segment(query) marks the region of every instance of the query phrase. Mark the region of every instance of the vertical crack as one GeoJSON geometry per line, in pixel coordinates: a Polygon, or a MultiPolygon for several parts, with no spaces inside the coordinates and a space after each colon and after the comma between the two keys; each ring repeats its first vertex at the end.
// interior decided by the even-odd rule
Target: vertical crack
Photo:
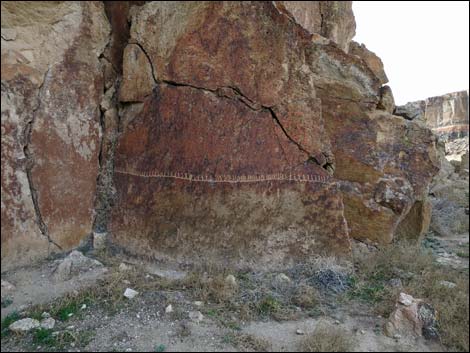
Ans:
{"type": "Polygon", "coordinates": [[[32,174],[32,169],[34,165],[34,157],[29,146],[31,140],[33,125],[36,119],[36,114],[40,107],[43,88],[45,85],[50,70],[49,66],[38,89],[37,99],[38,101],[36,107],[33,107],[31,119],[28,121],[24,130],[24,139],[25,143],[23,147],[23,151],[26,158],[26,172],[28,183],[35,212],[37,224],[42,235],[47,238],[49,245],[52,244],[62,251],[62,247],[51,239],[46,223],[44,221],[40,210],[37,191],[34,185],[32,174]]]}

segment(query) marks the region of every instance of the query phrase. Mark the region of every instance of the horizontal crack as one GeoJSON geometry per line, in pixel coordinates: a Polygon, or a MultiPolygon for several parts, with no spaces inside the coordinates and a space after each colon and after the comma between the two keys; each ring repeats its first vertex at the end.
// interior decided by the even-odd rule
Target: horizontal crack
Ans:
{"type": "Polygon", "coordinates": [[[321,167],[328,171],[332,168],[330,163],[323,165],[313,156],[299,143],[292,138],[282,124],[271,106],[264,106],[256,102],[244,95],[238,87],[228,86],[220,87],[215,89],[211,89],[186,83],[183,83],[165,79],[159,80],[156,76],[154,67],[150,57],[142,45],[134,40],[128,43],[137,45],[142,51],[146,57],[151,68],[152,76],[153,80],[156,85],[163,83],[169,85],[179,87],[188,87],[209,92],[213,94],[231,99],[235,98],[253,111],[265,111],[269,112],[274,121],[275,121],[286,137],[286,138],[297,146],[301,152],[305,153],[309,157],[308,159],[312,160],[321,167]]]}

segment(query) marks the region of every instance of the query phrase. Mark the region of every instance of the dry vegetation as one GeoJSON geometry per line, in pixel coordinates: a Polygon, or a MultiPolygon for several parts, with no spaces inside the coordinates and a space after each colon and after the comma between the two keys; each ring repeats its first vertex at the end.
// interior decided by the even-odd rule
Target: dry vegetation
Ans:
{"type": "Polygon", "coordinates": [[[354,342],[353,337],[346,331],[326,325],[319,324],[312,334],[307,335],[300,343],[299,350],[303,352],[348,352],[352,350],[354,342]]]}
{"type": "MultiPolygon", "coordinates": [[[[263,320],[293,320],[325,314],[325,304],[337,301],[347,306],[356,302],[367,303],[378,314],[387,317],[394,308],[398,293],[402,291],[429,302],[437,309],[439,328],[442,343],[451,350],[468,351],[469,345],[469,296],[468,271],[459,271],[441,267],[435,263],[431,254],[419,247],[404,243],[400,243],[377,251],[357,261],[354,270],[337,264],[333,259],[317,261],[293,268],[286,272],[291,280],[283,283],[276,282],[277,273],[232,272],[236,278],[236,286],[226,281],[226,276],[231,273],[225,269],[212,266],[196,269],[182,280],[171,280],[150,275],[135,266],[129,271],[117,271],[118,264],[109,259],[100,258],[110,268],[109,275],[96,286],[64,297],[48,305],[36,306],[28,311],[27,316],[40,319],[41,313],[47,310],[56,320],[67,321],[71,314],[76,318],[80,318],[83,303],[91,308],[102,310],[111,316],[126,308],[130,311],[144,303],[137,301],[129,301],[122,295],[126,287],[130,287],[142,293],[182,292],[190,301],[203,301],[205,305],[199,309],[205,316],[216,321],[230,332],[223,340],[242,350],[267,351],[271,348],[268,342],[240,332],[240,327],[243,322],[263,320]],[[457,284],[454,288],[443,286],[441,281],[448,281],[457,284]],[[345,288],[340,294],[331,290],[339,284],[345,288]],[[391,280],[401,280],[402,287],[391,286],[391,280]],[[332,281],[332,286],[326,285],[321,281],[332,281]]],[[[305,337],[300,348],[305,351],[349,351],[354,343],[349,334],[331,326],[319,325],[313,333],[305,337]]],[[[79,347],[84,347],[93,336],[93,332],[84,332],[83,336],[69,337],[67,332],[53,338],[49,330],[37,330],[30,339],[34,344],[59,348],[72,341],[79,347]]],[[[178,304],[171,315],[173,320],[186,320],[185,308],[178,304]]],[[[16,313],[2,322],[2,338],[8,336],[8,323],[19,318],[16,313]]],[[[190,335],[182,328],[181,337],[190,335]]]]}
{"type": "Polygon", "coordinates": [[[418,246],[407,243],[398,243],[393,246],[382,249],[368,257],[361,259],[357,264],[357,282],[352,292],[352,296],[375,304],[377,313],[386,317],[392,312],[399,291],[403,291],[417,298],[424,299],[433,305],[438,313],[439,329],[442,343],[451,350],[469,351],[469,280],[468,270],[456,270],[436,264],[431,253],[418,246]],[[401,279],[404,288],[396,288],[389,285],[391,279],[401,279]],[[452,288],[442,285],[442,281],[453,282],[457,286],[452,288]]]}

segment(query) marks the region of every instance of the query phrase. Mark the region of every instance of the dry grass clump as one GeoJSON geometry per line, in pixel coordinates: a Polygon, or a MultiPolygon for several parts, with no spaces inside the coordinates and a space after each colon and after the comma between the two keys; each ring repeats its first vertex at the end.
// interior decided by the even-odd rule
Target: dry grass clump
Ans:
{"type": "Polygon", "coordinates": [[[271,344],[267,340],[255,336],[250,334],[236,333],[231,333],[225,336],[224,341],[231,344],[238,349],[242,351],[267,352],[271,351],[271,344]]]}
{"type": "Polygon", "coordinates": [[[468,274],[462,273],[452,270],[435,267],[418,278],[414,279],[406,286],[405,290],[415,297],[424,299],[430,303],[437,311],[437,316],[440,334],[442,343],[454,351],[469,351],[469,289],[468,274]],[[454,288],[449,288],[441,284],[442,281],[449,281],[456,284],[454,288]]]}
{"type": "Polygon", "coordinates": [[[359,272],[363,275],[369,277],[380,277],[387,280],[398,277],[406,279],[414,275],[419,275],[434,265],[434,261],[430,251],[423,249],[419,245],[403,241],[398,243],[385,247],[362,259],[356,264],[359,272]]]}
{"type": "Polygon", "coordinates": [[[352,335],[346,331],[338,328],[319,324],[316,328],[313,333],[306,335],[304,339],[300,342],[299,350],[305,352],[351,352],[354,342],[352,335]]]}
{"type": "Polygon", "coordinates": [[[293,304],[306,309],[311,309],[315,307],[319,302],[318,297],[319,296],[317,290],[311,286],[304,284],[300,284],[295,290],[292,300],[293,304]]]}
{"type": "Polygon", "coordinates": [[[357,264],[357,279],[358,283],[352,292],[355,296],[375,304],[377,314],[387,316],[393,311],[398,293],[401,291],[428,302],[436,309],[441,340],[444,345],[453,350],[469,351],[469,292],[468,271],[458,271],[448,267],[444,267],[436,263],[432,254],[428,251],[415,244],[401,242],[382,249],[371,255],[360,260],[357,264]],[[390,279],[401,279],[404,288],[394,288],[388,285],[390,279]],[[443,281],[452,282],[457,285],[452,288],[447,287],[441,283],[443,281]]]}
{"type": "Polygon", "coordinates": [[[211,276],[206,275],[199,272],[193,272],[186,277],[182,282],[183,286],[192,291],[192,295],[199,300],[220,304],[229,302],[237,293],[238,287],[232,285],[225,280],[226,277],[224,273],[218,274],[211,276]]]}

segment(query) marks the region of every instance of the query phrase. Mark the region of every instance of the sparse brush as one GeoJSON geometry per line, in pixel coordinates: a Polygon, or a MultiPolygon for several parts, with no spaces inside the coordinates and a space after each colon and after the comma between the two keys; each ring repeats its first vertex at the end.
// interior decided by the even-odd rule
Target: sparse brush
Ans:
{"type": "Polygon", "coordinates": [[[453,350],[464,351],[469,352],[469,289],[468,274],[460,273],[454,270],[444,269],[435,267],[420,277],[412,280],[406,288],[407,292],[415,297],[424,299],[432,305],[437,311],[439,329],[442,343],[453,350]],[[442,285],[441,281],[451,281],[457,285],[451,288],[442,285]]]}
{"type": "Polygon", "coordinates": [[[304,284],[300,284],[295,290],[295,292],[292,298],[292,303],[300,307],[307,309],[311,309],[315,307],[318,303],[318,298],[319,296],[317,290],[311,286],[304,284]]]}
{"type": "Polygon", "coordinates": [[[450,349],[465,351],[469,351],[469,293],[468,272],[460,272],[447,267],[443,267],[436,263],[430,252],[416,245],[401,242],[382,249],[358,262],[356,275],[357,281],[349,296],[376,304],[376,313],[386,317],[393,311],[399,290],[405,292],[416,298],[423,299],[428,302],[437,310],[439,329],[442,343],[450,349]],[[394,278],[400,278],[403,283],[403,288],[394,288],[387,285],[388,281],[394,278]],[[457,285],[452,288],[447,287],[440,282],[449,281],[457,285]]]}
{"type": "Polygon", "coordinates": [[[299,350],[305,352],[348,352],[352,350],[354,341],[351,334],[350,334],[344,330],[326,325],[319,324],[315,329],[313,333],[306,335],[304,339],[300,342],[299,350]]]}
{"type": "Polygon", "coordinates": [[[223,339],[225,343],[231,344],[242,351],[267,352],[271,351],[271,344],[266,340],[255,336],[250,334],[234,333],[229,333],[223,339]]]}

